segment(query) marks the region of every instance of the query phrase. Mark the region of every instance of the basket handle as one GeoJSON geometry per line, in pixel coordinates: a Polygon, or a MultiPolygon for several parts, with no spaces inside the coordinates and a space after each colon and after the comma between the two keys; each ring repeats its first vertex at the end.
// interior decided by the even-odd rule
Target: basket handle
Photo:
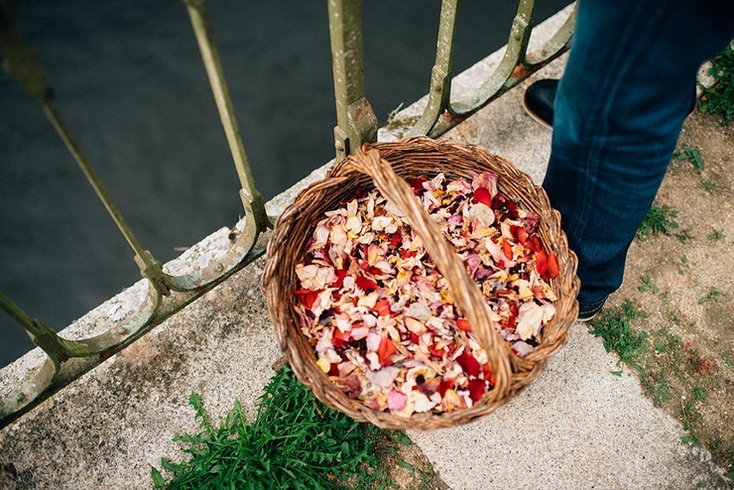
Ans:
{"type": "Polygon", "coordinates": [[[377,189],[404,214],[407,222],[423,240],[425,247],[439,270],[447,280],[454,300],[470,323],[480,345],[487,353],[489,365],[495,375],[496,382],[493,390],[488,395],[491,401],[505,396],[510,390],[512,373],[510,359],[511,353],[506,343],[499,335],[494,327],[489,307],[484,296],[475,283],[465,271],[464,265],[431,217],[414,196],[412,189],[402,178],[395,173],[389,162],[381,158],[378,150],[359,148],[347,164],[355,170],[372,178],[377,189]]]}

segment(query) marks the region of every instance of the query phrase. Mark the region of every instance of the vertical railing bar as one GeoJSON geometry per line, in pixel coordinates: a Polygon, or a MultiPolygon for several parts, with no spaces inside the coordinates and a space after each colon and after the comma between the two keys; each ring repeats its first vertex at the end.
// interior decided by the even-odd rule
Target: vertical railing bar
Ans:
{"type": "Polygon", "coordinates": [[[574,31],[578,4],[575,3],[572,11],[569,16],[559,30],[538,49],[529,53],[526,52],[523,61],[523,65],[532,70],[535,66],[542,66],[561,52],[565,52],[568,47],[574,31]]]}
{"type": "Polygon", "coordinates": [[[224,76],[220,57],[213,40],[212,31],[205,10],[205,0],[182,0],[187,8],[218,110],[244,195],[243,198],[247,200],[246,209],[250,208],[252,214],[250,218],[255,220],[258,232],[273,226],[267,215],[263,197],[256,187],[247,156],[244,147],[226,82],[224,76]]]}
{"type": "Polygon", "coordinates": [[[409,131],[408,136],[427,134],[433,127],[441,115],[450,108],[450,99],[454,42],[458,7],[459,0],[443,0],[441,8],[436,54],[436,60],[431,73],[431,80],[429,90],[429,99],[421,117],[414,127],[409,131]]]}
{"type": "Polygon", "coordinates": [[[79,146],[62,120],[60,115],[54,104],[48,99],[44,99],[40,101],[42,109],[69,151],[107,211],[130,246],[137,256],[143,256],[146,252],[132,232],[126,221],[112,200],[107,190],[101,182],[96,172],[91,165],[79,146]]]}
{"type": "Polygon", "coordinates": [[[489,99],[500,91],[524,58],[529,42],[533,27],[532,22],[535,0],[520,0],[516,15],[513,19],[505,53],[501,62],[490,78],[469,96],[450,105],[451,112],[456,115],[465,115],[473,112],[484,106],[489,99]]]}
{"type": "MultiPolygon", "coordinates": [[[[528,12],[528,2],[532,3],[532,0],[521,0],[517,15],[513,23],[513,31],[503,59],[488,80],[478,89],[460,101],[449,103],[449,107],[437,119],[426,135],[433,138],[441,136],[480,109],[521,82],[529,76],[567,51],[572,37],[575,21],[575,8],[558,31],[536,51],[527,53],[532,27],[523,27],[526,23],[524,18],[532,12],[532,4],[528,12]],[[520,39],[513,42],[513,37],[520,39]]],[[[411,128],[404,134],[411,135],[416,130],[411,128]]]]}
{"type": "Polygon", "coordinates": [[[142,247],[93,168],[61,118],[60,114],[49,98],[39,100],[44,112],[76,162],[121,233],[135,253],[135,261],[138,265],[143,276],[152,282],[155,288],[165,295],[170,294],[171,289],[176,289],[162,270],[162,264],[147,250],[142,247]]]}
{"type": "Polygon", "coordinates": [[[124,219],[79,146],[62,120],[60,114],[52,102],[50,86],[41,66],[38,56],[25,42],[13,14],[9,0],[0,0],[0,51],[5,58],[4,63],[7,72],[15,77],[26,92],[37,101],[99,198],[135,254],[135,260],[138,264],[144,277],[150,280],[162,294],[170,294],[170,284],[163,274],[161,265],[148,251],[143,249],[124,219]]]}
{"type": "Polygon", "coordinates": [[[371,107],[364,94],[364,78],[362,28],[362,0],[328,0],[329,23],[337,120],[337,125],[334,130],[336,155],[337,161],[352,153],[356,148],[367,142],[377,141],[377,120],[371,107]]]}

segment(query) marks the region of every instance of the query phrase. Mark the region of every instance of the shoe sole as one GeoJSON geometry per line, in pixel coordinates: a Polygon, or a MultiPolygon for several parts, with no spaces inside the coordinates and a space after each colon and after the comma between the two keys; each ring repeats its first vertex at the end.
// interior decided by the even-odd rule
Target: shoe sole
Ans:
{"type": "Polygon", "coordinates": [[[552,125],[548,123],[542,119],[529,109],[529,108],[526,102],[525,98],[523,98],[522,104],[525,111],[530,117],[543,126],[550,130],[554,129],[553,128],[552,125]]]}

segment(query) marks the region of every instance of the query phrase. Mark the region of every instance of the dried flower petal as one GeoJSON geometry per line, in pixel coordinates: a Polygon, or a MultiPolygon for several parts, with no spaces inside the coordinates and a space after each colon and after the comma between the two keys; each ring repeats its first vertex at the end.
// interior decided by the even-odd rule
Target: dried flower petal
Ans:
{"type": "Polygon", "coordinates": [[[475,377],[479,375],[480,370],[480,366],[478,362],[474,356],[470,353],[465,351],[461,355],[456,358],[456,362],[460,364],[464,371],[467,375],[475,377]]]}
{"type": "Polygon", "coordinates": [[[474,379],[469,381],[468,386],[469,393],[472,401],[476,402],[482,399],[486,390],[487,386],[487,381],[480,379],[474,379]]]}
{"type": "Polygon", "coordinates": [[[474,190],[474,202],[483,204],[491,208],[492,206],[492,197],[488,189],[482,187],[478,187],[480,188],[474,190]]]}
{"type": "MultiPolygon", "coordinates": [[[[302,260],[295,268],[299,288],[294,291],[302,331],[313,347],[318,367],[350,398],[361,400],[367,407],[405,417],[424,412],[447,412],[472,406],[495,386],[495,377],[468,321],[459,313],[447,283],[428,256],[422,240],[404,222],[402,213],[375,190],[358,189],[353,198],[330,212],[315,227],[302,260]]],[[[455,247],[471,277],[477,282],[488,301],[490,320],[519,357],[529,354],[539,342],[542,329],[555,314],[555,293],[547,281],[559,275],[556,255],[547,253],[536,231],[540,219],[535,213],[520,208],[498,190],[497,176],[484,171],[469,182],[461,178],[448,181],[443,174],[409,181],[417,198],[438,224],[447,240],[455,247]]]]}
{"type": "Polygon", "coordinates": [[[404,409],[406,405],[407,401],[407,395],[392,388],[388,393],[387,398],[388,408],[393,411],[399,411],[404,409]]]}
{"type": "Polygon", "coordinates": [[[389,337],[386,336],[381,338],[379,347],[378,348],[378,355],[379,361],[381,365],[386,366],[391,365],[393,361],[392,360],[391,356],[397,352],[397,348],[393,342],[389,337]]]}
{"type": "Polygon", "coordinates": [[[357,287],[365,291],[369,291],[374,290],[379,288],[378,284],[374,281],[370,279],[363,276],[359,276],[361,277],[356,278],[355,283],[357,287]]]}
{"type": "Polygon", "coordinates": [[[466,319],[462,318],[458,318],[456,321],[457,325],[457,327],[463,331],[467,332],[471,332],[472,331],[470,323],[466,319]]]}
{"type": "Polygon", "coordinates": [[[376,371],[367,371],[366,376],[373,385],[381,387],[390,387],[398,374],[400,372],[400,368],[392,366],[389,366],[376,371]]]}

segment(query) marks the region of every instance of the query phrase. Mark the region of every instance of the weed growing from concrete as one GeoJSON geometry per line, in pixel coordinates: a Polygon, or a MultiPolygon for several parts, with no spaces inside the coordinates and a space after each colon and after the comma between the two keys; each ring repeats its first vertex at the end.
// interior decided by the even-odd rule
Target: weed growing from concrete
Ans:
{"type": "Polygon", "coordinates": [[[691,398],[682,401],[679,416],[684,430],[688,433],[680,439],[682,443],[694,446],[699,446],[700,443],[695,433],[695,425],[702,417],[695,407],[695,399],[691,398]]]}
{"type": "Polygon", "coordinates": [[[642,285],[637,288],[641,292],[645,292],[649,291],[655,294],[661,292],[658,286],[654,284],[653,280],[647,275],[644,275],[641,277],[642,285]]]}
{"type": "Polygon", "coordinates": [[[150,468],[156,489],[268,488],[275,489],[298,488],[321,489],[380,489],[397,488],[386,470],[381,465],[381,454],[400,444],[410,444],[410,440],[402,432],[381,430],[370,424],[357,423],[346,415],[331,409],[316,400],[309,389],[297,381],[290,368],[286,365],[270,381],[260,399],[256,419],[250,424],[246,422],[240,403],[237,401],[221,427],[215,427],[199,395],[193,394],[190,399],[200,426],[199,433],[179,435],[175,439],[191,459],[177,463],[163,458],[161,465],[168,478],[158,469],[150,468]]]}
{"type": "Polygon", "coordinates": [[[698,304],[704,304],[709,302],[713,302],[723,295],[724,294],[720,291],[714,288],[712,288],[706,295],[698,300],[698,304]]]}

